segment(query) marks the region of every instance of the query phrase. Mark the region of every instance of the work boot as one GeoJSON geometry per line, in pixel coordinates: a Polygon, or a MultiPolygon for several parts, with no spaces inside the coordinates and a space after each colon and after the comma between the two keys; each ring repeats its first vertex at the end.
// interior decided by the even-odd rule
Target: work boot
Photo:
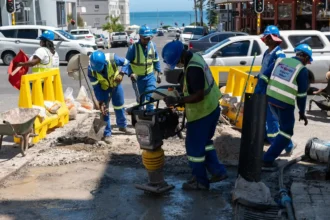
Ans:
{"type": "Polygon", "coordinates": [[[295,148],[297,147],[297,144],[295,143],[293,143],[293,147],[288,151],[286,148],[285,151],[287,153],[282,154],[281,156],[287,157],[291,157],[295,148]]]}
{"type": "Polygon", "coordinates": [[[112,139],[111,136],[107,136],[103,138],[103,141],[107,144],[111,144],[112,143],[112,139]]]}
{"type": "Polygon", "coordinates": [[[263,162],[262,169],[264,171],[268,171],[272,172],[277,171],[278,167],[278,165],[276,161],[272,162],[263,162]]]}
{"type": "Polygon", "coordinates": [[[202,185],[204,184],[199,183],[195,180],[190,180],[188,181],[184,183],[183,182],[182,189],[185,190],[209,190],[209,187],[202,185]]]}
{"type": "Polygon", "coordinates": [[[222,175],[213,175],[209,180],[210,183],[220,182],[228,178],[228,175],[224,174],[222,175]]]}
{"type": "Polygon", "coordinates": [[[132,134],[132,132],[128,131],[127,128],[119,128],[119,131],[124,133],[127,134],[132,134]]]}

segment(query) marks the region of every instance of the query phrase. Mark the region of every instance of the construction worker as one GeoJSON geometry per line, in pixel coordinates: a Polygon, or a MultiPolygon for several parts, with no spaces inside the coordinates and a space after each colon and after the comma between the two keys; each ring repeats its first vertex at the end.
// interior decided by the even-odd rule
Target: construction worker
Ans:
{"type": "Polygon", "coordinates": [[[305,110],[307,95],[307,91],[309,82],[308,77],[308,71],[305,66],[313,61],[311,48],[306,44],[300,44],[295,49],[296,56],[291,58],[278,59],[272,72],[270,71],[265,71],[262,77],[264,77],[267,84],[267,89],[268,103],[270,104],[270,108],[274,115],[278,118],[280,131],[268,150],[264,155],[263,160],[263,168],[265,169],[278,167],[275,160],[281,153],[285,147],[289,145],[293,132],[295,120],[294,113],[296,99],[299,110],[299,121],[304,119],[305,127],[308,123],[307,117],[305,115],[305,110]]]}
{"type": "MultiPolygon", "coordinates": [[[[263,84],[265,79],[267,82],[267,77],[264,77],[263,74],[266,71],[272,71],[274,67],[275,63],[278,58],[284,58],[286,57],[280,45],[283,41],[279,38],[280,34],[279,30],[275,25],[270,25],[265,28],[262,39],[263,41],[268,47],[266,51],[263,56],[262,65],[260,72],[258,76],[259,79],[255,89],[255,93],[259,93],[266,94],[266,88],[263,84]]],[[[266,122],[266,127],[265,138],[271,145],[279,131],[279,123],[278,121],[271,111],[269,106],[267,103],[266,122]]],[[[294,146],[291,140],[289,144],[285,149],[286,153],[291,156],[294,146]]]]}
{"type": "Polygon", "coordinates": [[[94,89],[95,95],[99,103],[102,115],[104,120],[107,124],[104,133],[104,141],[109,144],[111,141],[111,127],[109,113],[108,109],[109,107],[109,99],[111,96],[113,108],[115,112],[116,118],[116,123],[120,131],[127,133],[127,122],[124,109],[124,92],[121,84],[124,74],[127,74],[128,66],[128,61],[124,58],[118,57],[115,53],[105,54],[100,51],[94,51],[90,56],[90,64],[88,68],[88,75],[91,83],[94,89]],[[122,66],[121,71],[118,70],[118,66],[122,66]]]}
{"type": "Polygon", "coordinates": [[[186,149],[190,166],[192,169],[193,178],[187,182],[183,184],[182,188],[188,190],[209,189],[209,183],[221,181],[227,178],[225,166],[219,162],[212,140],[220,115],[219,99],[222,97],[221,93],[215,82],[208,66],[200,54],[184,50],[184,46],[181,41],[174,40],[165,45],[162,52],[162,56],[169,69],[173,70],[175,66],[180,67],[184,67],[183,80],[183,89],[184,97],[174,97],[170,96],[163,99],[169,107],[177,103],[185,105],[186,118],[187,120],[186,127],[187,131],[186,136],[186,149]],[[207,176],[207,170],[213,175],[209,180],[207,176]]]}
{"type": "Polygon", "coordinates": [[[53,32],[49,30],[47,30],[43,32],[39,38],[40,40],[40,45],[41,47],[36,50],[34,54],[30,57],[29,61],[25,62],[20,62],[16,64],[17,67],[21,66],[25,66],[32,67],[32,73],[43,72],[48,70],[52,68],[59,68],[59,56],[55,49],[53,41],[55,36],[53,32]]]}
{"type": "MultiPolygon", "coordinates": [[[[162,72],[161,72],[159,59],[155,43],[151,41],[153,35],[151,30],[148,26],[143,25],[139,30],[140,41],[130,46],[127,53],[126,58],[130,63],[130,66],[128,74],[131,79],[133,83],[137,83],[138,90],[139,94],[152,90],[156,89],[156,81],[161,84],[161,78],[162,72]],[[157,73],[157,80],[154,73],[154,72],[155,70],[157,73]]],[[[147,94],[140,102],[150,101],[151,95],[153,94],[147,94]]],[[[153,104],[146,104],[146,110],[153,110],[154,106],[153,104]]]]}

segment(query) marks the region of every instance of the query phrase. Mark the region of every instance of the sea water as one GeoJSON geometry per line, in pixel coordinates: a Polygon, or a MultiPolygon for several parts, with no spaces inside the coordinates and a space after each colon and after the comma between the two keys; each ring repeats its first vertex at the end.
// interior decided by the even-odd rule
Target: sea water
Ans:
{"type": "MultiPolygon", "coordinates": [[[[179,27],[183,26],[183,24],[186,26],[191,24],[191,23],[195,22],[195,15],[194,11],[172,11],[168,12],[162,11],[156,12],[158,11],[154,12],[130,12],[130,25],[138,25],[140,26],[145,24],[152,28],[156,28],[161,26],[161,22],[163,26],[164,25],[175,26],[176,22],[178,26],[179,27]]],[[[206,12],[204,12],[203,15],[203,22],[207,24],[206,12]]],[[[198,23],[200,19],[199,16],[199,12],[197,17],[198,23]]]]}

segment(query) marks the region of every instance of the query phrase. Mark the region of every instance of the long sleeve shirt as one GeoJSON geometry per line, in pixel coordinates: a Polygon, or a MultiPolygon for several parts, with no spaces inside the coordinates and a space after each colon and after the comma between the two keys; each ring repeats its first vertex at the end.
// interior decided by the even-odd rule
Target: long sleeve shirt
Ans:
{"type": "Polygon", "coordinates": [[[285,58],[286,56],[283,52],[280,46],[276,46],[272,51],[269,51],[269,49],[267,49],[263,56],[262,65],[262,67],[258,76],[258,82],[255,88],[255,93],[260,94],[264,94],[266,93],[267,83],[268,80],[270,75],[266,77],[268,77],[268,79],[265,78],[265,72],[269,73],[270,72],[271,73],[275,65],[277,59],[280,58],[285,58]]]}
{"type": "MultiPolygon", "coordinates": [[[[96,97],[98,101],[106,101],[108,100],[104,100],[105,94],[107,94],[110,92],[102,89],[100,84],[97,79],[92,73],[92,70],[90,66],[88,66],[88,76],[93,87],[95,94],[96,97]]],[[[121,66],[122,67],[120,71],[127,75],[128,75],[128,72],[129,62],[127,59],[120,57],[119,56],[115,54],[114,56],[114,60],[117,67],[121,66]]],[[[103,69],[100,73],[102,74],[104,78],[108,78],[108,74],[107,71],[108,67],[107,65],[109,64],[106,64],[103,69]]]]}
{"type": "MultiPolygon", "coordinates": [[[[148,52],[151,46],[155,47],[154,48],[155,54],[155,60],[158,60],[154,62],[153,63],[154,71],[161,72],[162,72],[161,69],[158,52],[157,51],[156,45],[155,43],[150,41],[147,46],[147,47],[144,51],[144,56],[146,57],[148,56],[148,52]]],[[[135,47],[133,43],[128,49],[126,56],[126,58],[130,63],[134,61],[135,57],[135,47]]],[[[128,72],[128,76],[130,76],[133,72],[130,65],[129,64],[128,72]]],[[[140,44],[142,47],[143,48],[140,41],[136,44],[140,44]]]]}
{"type": "MultiPolygon", "coordinates": [[[[308,75],[308,71],[306,67],[305,67],[300,70],[296,79],[297,84],[298,88],[298,94],[296,100],[299,111],[299,114],[304,114],[305,112],[307,96],[308,84],[309,84],[308,75]]],[[[272,104],[281,108],[295,108],[295,106],[288,104],[278,100],[271,97],[268,97],[268,101],[271,105],[272,104]]],[[[269,78],[270,78],[272,71],[272,69],[266,69],[268,70],[263,73],[269,78]]],[[[298,57],[294,57],[292,58],[296,59],[300,61],[298,57]]],[[[266,82],[266,86],[267,88],[267,84],[266,82]]]]}

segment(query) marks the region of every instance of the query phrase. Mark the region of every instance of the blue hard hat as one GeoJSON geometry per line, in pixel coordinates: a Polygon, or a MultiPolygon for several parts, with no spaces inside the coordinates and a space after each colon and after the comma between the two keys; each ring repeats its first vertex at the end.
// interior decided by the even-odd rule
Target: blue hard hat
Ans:
{"type": "Polygon", "coordinates": [[[53,41],[55,37],[55,36],[54,32],[50,31],[51,30],[47,30],[43,32],[39,38],[41,40],[46,40],[53,41]]]}
{"type": "Polygon", "coordinates": [[[184,50],[184,46],[182,42],[180,41],[173,41],[168,43],[164,46],[164,47],[162,51],[162,58],[163,58],[165,63],[169,65],[170,69],[174,69],[176,65],[179,61],[183,50],[184,50]]]}
{"type": "Polygon", "coordinates": [[[139,31],[139,35],[142,35],[144,37],[149,37],[153,36],[152,30],[146,25],[144,25],[140,27],[139,31]]]}
{"type": "Polygon", "coordinates": [[[294,50],[294,52],[298,53],[301,52],[309,56],[310,60],[308,61],[311,62],[313,61],[312,56],[312,51],[311,47],[307,44],[301,44],[297,46],[294,50]]]}
{"type": "Polygon", "coordinates": [[[104,66],[106,63],[106,59],[105,54],[101,51],[94,51],[90,56],[90,65],[92,70],[97,72],[101,72],[103,70],[104,66]]]}
{"type": "Polygon", "coordinates": [[[266,27],[263,34],[265,36],[269,35],[273,35],[280,36],[280,33],[278,27],[274,25],[270,25],[266,27]]]}

